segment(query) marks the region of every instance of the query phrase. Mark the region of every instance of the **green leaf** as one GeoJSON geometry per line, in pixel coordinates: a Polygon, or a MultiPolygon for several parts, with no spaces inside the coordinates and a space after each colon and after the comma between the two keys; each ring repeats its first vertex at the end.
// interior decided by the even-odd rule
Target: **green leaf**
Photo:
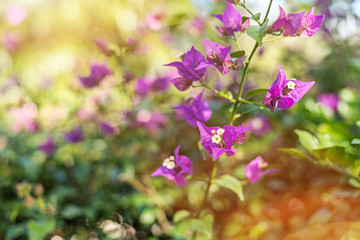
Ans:
{"type": "Polygon", "coordinates": [[[265,94],[267,93],[269,89],[252,89],[254,90],[250,90],[246,92],[245,97],[246,98],[248,98],[255,95],[261,94],[265,94]]]}
{"type": "Polygon", "coordinates": [[[358,138],[354,138],[351,142],[351,144],[360,144],[360,139],[358,138]]]}
{"type": "Polygon", "coordinates": [[[176,212],[173,217],[173,221],[176,223],[177,223],[185,219],[190,216],[190,212],[187,210],[180,210],[176,212]]]}
{"type": "Polygon", "coordinates": [[[239,51],[237,51],[230,54],[231,57],[234,58],[240,58],[245,55],[245,51],[241,50],[239,51]]]}
{"type": "Polygon", "coordinates": [[[252,38],[258,42],[259,46],[262,46],[262,41],[265,33],[265,29],[268,22],[268,19],[262,26],[252,25],[254,26],[249,26],[247,29],[247,34],[252,38]]]}
{"type": "Polygon", "coordinates": [[[313,149],[317,149],[319,143],[317,138],[310,133],[309,132],[297,129],[295,129],[295,133],[298,135],[300,143],[309,151],[312,151],[313,149]]]}
{"type": "Polygon", "coordinates": [[[224,98],[233,100],[233,96],[231,92],[229,90],[225,89],[221,89],[218,94],[218,96],[224,98]]]}
{"type": "Polygon", "coordinates": [[[214,183],[220,186],[228,189],[234,192],[238,196],[241,201],[244,201],[244,198],[242,186],[241,182],[236,178],[230,175],[226,174],[224,175],[223,175],[219,178],[214,180],[214,183]]]}
{"type": "Polygon", "coordinates": [[[200,152],[203,159],[204,160],[206,160],[207,156],[207,152],[203,147],[201,143],[201,140],[199,140],[198,143],[198,147],[200,152]]]}
{"type": "Polygon", "coordinates": [[[212,227],[214,219],[214,218],[211,214],[207,214],[204,216],[200,218],[202,219],[193,219],[189,221],[189,223],[190,227],[200,233],[204,234],[207,238],[212,239],[212,227]]]}
{"type": "Polygon", "coordinates": [[[260,21],[260,16],[261,16],[261,13],[260,12],[253,15],[255,16],[255,18],[253,17],[250,18],[254,20],[259,20],[260,21]],[[256,19],[255,18],[256,18],[256,19]]]}
{"type": "Polygon", "coordinates": [[[305,159],[307,159],[306,155],[299,150],[294,148],[279,148],[278,150],[282,152],[287,153],[294,156],[305,159]]]}
{"type": "Polygon", "coordinates": [[[62,216],[67,219],[72,219],[82,215],[82,209],[79,207],[73,204],[70,204],[65,207],[65,208],[62,212],[62,216]]]}
{"type": "Polygon", "coordinates": [[[36,240],[45,239],[45,236],[50,233],[55,229],[56,225],[56,223],[54,219],[50,219],[52,220],[40,221],[36,221],[32,220],[28,221],[27,226],[28,230],[28,234],[29,240],[36,240]]]}

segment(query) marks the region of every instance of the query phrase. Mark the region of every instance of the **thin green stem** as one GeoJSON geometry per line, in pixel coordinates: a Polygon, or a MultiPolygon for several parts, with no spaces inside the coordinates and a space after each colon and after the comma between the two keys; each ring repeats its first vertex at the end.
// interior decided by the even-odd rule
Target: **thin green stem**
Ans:
{"type": "MultiPolygon", "coordinates": [[[[209,177],[206,188],[202,202],[200,206],[196,215],[195,214],[195,218],[199,218],[200,215],[202,211],[206,204],[209,191],[211,185],[214,178],[216,174],[217,166],[217,162],[218,164],[219,159],[213,163],[210,177],[209,177]]],[[[191,239],[194,240],[196,239],[197,231],[194,231],[191,239]]]]}
{"type": "Polygon", "coordinates": [[[249,104],[259,106],[263,106],[263,104],[256,102],[249,101],[242,98],[238,99],[239,102],[243,102],[249,104]]]}
{"type": "Polygon", "coordinates": [[[272,2],[274,0],[270,0],[270,1],[266,14],[264,19],[262,23],[260,24],[263,25],[265,23],[267,18],[269,14],[269,12],[271,8],[272,2]]]}
{"type": "Polygon", "coordinates": [[[279,40],[286,38],[286,36],[282,36],[280,37],[271,39],[267,40],[266,40],[262,42],[263,44],[266,43],[279,40]]]}
{"type": "Polygon", "coordinates": [[[260,27],[262,24],[256,17],[244,4],[240,2],[240,5],[251,15],[258,24],[260,27]]]}
{"type": "MultiPolygon", "coordinates": [[[[219,96],[228,100],[233,103],[236,101],[232,98],[230,98],[222,94],[220,94],[222,93],[218,91],[205,84],[203,81],[199,80],[200,83],[202,87],[203,87],[213,92],[219,96]]],[[[201,87],[199,86],[194,86],[193,84],[193,87],[201,87]]]]}
{"type": "Polygon", "coordinates": [[[239,51],[241,50],[238,40],[238,38],[237,38],[235,33],[233,33],[234,39],[236,43],[237,47],[239,51]]]}
{"type": "Polygon", "coordinates": [[[252,58],[255,52],[258,47],[259,46],[257,42],[256,42],[251,53],[245,66],[241,81],[241,82],[237,97],[235,101],[233,111],[231,117],[230,124],[232,124],[235,119],[234,118],[235,115],[238,108],[238,103],[240,102],[244,102],[248,100],[241,99],[241,96],[243,89],[245,81],[246,74],[252,58]]]}

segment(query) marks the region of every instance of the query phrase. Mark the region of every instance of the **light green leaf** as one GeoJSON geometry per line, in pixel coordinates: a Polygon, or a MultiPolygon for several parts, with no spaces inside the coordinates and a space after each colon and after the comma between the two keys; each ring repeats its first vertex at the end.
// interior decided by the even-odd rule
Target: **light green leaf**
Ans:
{"type": "Polygon", "coordinates": [[[254,90],[250,90],[246,92],[245,97],[246,98],[248,98],[255,95],[261,94],[265,94],[267,93],[269,89],[252,89],[254,90]]]}
{"type": "Polygon", "coordinates": [[[27,226],[28,230],[28,234],[29,240],[36,240],[45,239],[45,236],[53,231],[56,227],[56,223],[54,219],[50,219],[52,220],[40,221],[36,221],[32,220],[28,221],[27,226]]]}
{"type": "Polygon", "coordinates": [[[230,175],[226,174],[224,175],[223,175],[219,178],[214,180],[214,183],[218,185],[219,186],[226,188],[234,192],[238,196],[241,201],[244,201],[244,198],[242,186],[241,182],[236,178],[230,175]]]}
{"type": "Polygon", "coordinates": [[[295,133],[298,135],[300,143],[309,151],[312,151],[313,149],[317,149],[319,143],[317,138],[310,133],[309,132],[297,129],[295,129],[295,133]]]}
{"type": "Polygon", "coordinates": [[[279,148],[278,150],[282,152],[287,153],[294,156],[305,159],[307,159],[306,155],[299,150],[294,148],[279,148]]]}
{"type": "Polygon", "coordinates": [[[225,89],[221,89],[218,94],[218,96],[224,98],[233,100],[233,96],[231,92],[229,90],[225,89]]]}
{"type": "Polygon", "coordinates": [[[176,223],[181,221],[185,219],[190,216],[190,212],[187,210],[180,210],[176,212],[173,217],[173,221],[176,223]]]}
{"type": "Polygon", "coordinates": [[[198,147],[200,152],[203,159],[204,160],[206,160],[207,154],[207,152],[203,147],[201,143],[201,140],[199,140],[198,143],[198,147]]]}
{"type": "Polygon", "coordinates": [[[234,58],[240,58],[245,55],[245,51],[241,50],[242,51],[237,51],[230,54],[231,57],[234,58]]]}
{"type": "Polygon", "coordinates": [[[62,212],[62,216],[67,219],[72,219],[82,215],[82,210],[79,206],[72,204],[68,204],[62,212]]]}
{"type": "Polygon", "coordinates": [[[254,26],[249,26],[247,29],[247,34],[252,38],[258,42],[259,46],[262,46],[262,41],[265,33],[265,29],[268,22],[268,19],[262,26],[252,25],[254,26]]]}
{"type": "Polygon", "coordinates": [[[189,223],[190,227],[200,233],[204,234],[208,239],[212,239],[212,227],[214,219],[214,218],[211,214],[207,214],[204,216],[200,218],[202,219],[193,219],[189,221],[189,223]]]}
{"type": "Polygon", "coordinates": [[[351,144],[360,144],[360,139],[358,138],[354,138],[351,142],[351,144]]]}
{"type": "Polygon", "coordinates": [[[253,15],[255,16],[255,18],[253,17],[250,18],[254,20],[259,20],[260,21],[261,13],[260,12],[253,15]],[[255,18],[256,18],[256,19],[255,18]]]}

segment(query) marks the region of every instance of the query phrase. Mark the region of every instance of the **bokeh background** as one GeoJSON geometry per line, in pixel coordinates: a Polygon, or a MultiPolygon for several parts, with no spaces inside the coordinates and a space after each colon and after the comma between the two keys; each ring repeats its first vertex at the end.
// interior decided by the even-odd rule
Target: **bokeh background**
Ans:
{"type": "MultiPolygon", "coordinates": [[[[198,147],[199,131],[188,124],[172,107],[199,93],[201,89],[196,88],[180,93],[170,82],[175,70],[163,65],[177,60],[179,55],[194,46],[204,53],[200,38],[236,47],[233,41],[220,38],[214,28],[221,23],[210,14],[222,14],[226,1],[167,0],[1,0],[0,7],[0,239],[52,239],[189,239],[193,230],[185,218],[195,213],[202,199],[205,183],[197,180],[209,172],[211,164],[203,160],[198,147]],[[181,144],[180,153],[189,157],[194,164],[194,175],[187,186],[179,187],[162,177],[151,178],[150,174],[181,144]],[[85,88],[78,77],[90,75],[92,64],[105,64],[111,71],[97,87],[85,88]]],[[[199,234],[197,239],[257,239],[261,240],[296,239],[360,239],[359,181],[360,105],[359,91],[360,69],[359,33],[360,1],[342,0],[274,1],[269,17],[272,24],[279,14],[278,3],[288,12],[308,11],[315,5],[315,13],[326,15],[321,30],[311,38],[289,38],[265,44],[254,56],[245,89],[268,88],[275,78],[279,64],[284,68],[288,78],[317,82],[308,94],[291,109],[272,113],[267,109],[244,116],[235,123],[253,127],[247,134],[246,142],[237,148],[237,154],[230,158],[222,158],[219,164],[219,174],[230,174],[244,180],[244,166],[259,154],[274,168],[278,168],[280,172],[265,177],[254,184],[243,186],[245,201],[240,201],[233,192],[215,186],[211,188],[203,224],[195,227],[199,234]]],[[[229,121],[229,103],[207,91],[203,92],[213,111],[212,118],[207,122],[207,126],[224,125],[229,121]]],[[[217,89],[225,88],[235,93],[240,81],[238,72],[223,76],[210,68],[207,75],[208,84],[217,89]]],[[[246,1],[249,10],[265,14],[267,1],[246,1]]],[[[244,34],[238,42],[248,55],[254,41],[244,34]]],[[[263,101],[263,95],[253,100],[263,101]]],[[[238,7],[244,16],[248,14],[238,7]]]]}

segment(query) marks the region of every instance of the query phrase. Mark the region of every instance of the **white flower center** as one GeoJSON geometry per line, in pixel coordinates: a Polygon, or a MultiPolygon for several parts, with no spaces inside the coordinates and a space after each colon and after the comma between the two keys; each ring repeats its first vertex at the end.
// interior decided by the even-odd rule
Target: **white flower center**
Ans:
{"type": "Polygon", "coordinates": [[[295,89],[296,84],[294,82],[290,81],[287,83],[288,90],[289,89],[295,89]]]}
{"type": "Polygon", "coordinates": [[[214,129],[210,131],[212,132],[211,133],[214,135],[216,132],[214,129]]]}
{"type": "Polygon", "coordinates": [[[217,130],[217,134],[221,136],[222,135],[224,134],[225,130],[221,128],[217,130]]]}
{"type": "Polygon", "coordinates": [[[165,159],[164,158],[163,165],[163,166],[169,169],[172,169],[176,167],[175,160],[174,162],[175,158],[174,156],[171,156],[169,157],[165,159]]]}
{"type": "Polygon", "coordinates": [[[221,142],[222,138],[218,135],[213,135],[212,138],[212,142],[218,144],[221,142]]]}

